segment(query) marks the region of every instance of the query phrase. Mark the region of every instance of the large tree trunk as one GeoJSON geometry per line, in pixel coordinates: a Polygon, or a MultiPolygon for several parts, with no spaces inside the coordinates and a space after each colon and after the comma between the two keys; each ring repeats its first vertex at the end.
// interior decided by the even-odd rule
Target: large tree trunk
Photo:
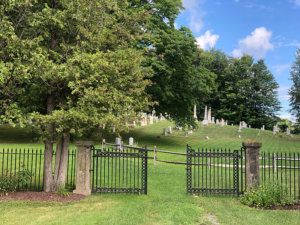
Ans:
{"type": "MultiPolygon", "coordinates": [[[[49,124],[47,127],[48,135],[49,135],[46,141],[45,142],[44,163],[44,191],[46,192],[50,192],[52,191],[53,183],[53,172],[52,168],[53,142],[54,126],[53,124],[49,124]]],[[[48,96],[47,101],[47,113],[48,115],[52,115],[54,109],[55,103],[55,101],[54,96],[48,96]]]]}
{"type": "Polygon", "coordinates": [[[70,141],[70,132],[68,131],[60,138],[57,144],[56,154],[55,165],[55,172],[54,177],[53,190],[57,191],[60,186],[65,187],[67,170],[68,154],[69,145],[70,141]]]}

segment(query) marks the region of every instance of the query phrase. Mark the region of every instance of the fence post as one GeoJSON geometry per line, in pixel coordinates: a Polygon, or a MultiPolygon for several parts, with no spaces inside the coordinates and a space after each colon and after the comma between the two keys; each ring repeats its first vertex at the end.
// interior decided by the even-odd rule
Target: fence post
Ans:
{"type": "Polygon", "coordinates": [[[211,153],[209,149],[209,153],[208,151],[209,155],[208,162],[208,167],[210,170],[211,164],[211,153]]]}
{"type": "Polygon", "coordinates": [[[154,154],[154,162],[153,160],[155,166],[156,164],[157,166],[157,154],[156,149],[157,151],[156,146],[154,146],[154,152],[153,150],[154,154]]]}
{"type": "Polygon", "coordinates": [[[276,153],[273,153],[273,170],[275,174],[277,171],[277,164],[276,157],[276,153]]]}
{"type": "Polygon", "coordinates": [[[90,148],[93,144],[93,142],[89,141],[79,141],[81,142],[76,142],[77,150],[77,165],[76,184],[76,188],[73,192],[73,193],[85,195],[90,195],[91,193],[90,177],[91,157],[91,153],[90,148]]]}
{"type": "Polygon", "coordinates": [[[245,178],[246,184],[246,189],[250,189],[254,186],[252,185],[259,185],[260,180],[259,177],[259,150],[262,145],[261,143],[257,142],[243,142],[243,147],[245,147],[246,151],[246,166],[245,164],[246,170],[246,180],[245,178]]]}

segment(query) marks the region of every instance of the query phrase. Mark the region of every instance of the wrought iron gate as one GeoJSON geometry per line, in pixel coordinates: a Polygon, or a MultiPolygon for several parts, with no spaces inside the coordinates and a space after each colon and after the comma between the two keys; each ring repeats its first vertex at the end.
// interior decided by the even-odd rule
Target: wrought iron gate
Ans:
{"type": "Polygon", "coordinates": [[[187,165],[186,169],[187,173],[187,193],[204,194],[236,194],[238,195],[242,192],[243,188],[244,171],[243,166],[243,156],[244,149],[241,149],[241,151],[235,150],[233,152],[229,150],[215,149],[204,149],[196,151],[189,146],[187,146],[187,165]]]}
{"type": "Polygon", "coordinates": [[[94,147],[91,148],[91,154],[92,158],[91,165],[91,180],[92,192],[109,193],[128,193],[147,194],[147,169],[148,165],[147,156],[147,148],[138,148],[126,146],[106,146],[101,149],[97,149],[94,147]]]}

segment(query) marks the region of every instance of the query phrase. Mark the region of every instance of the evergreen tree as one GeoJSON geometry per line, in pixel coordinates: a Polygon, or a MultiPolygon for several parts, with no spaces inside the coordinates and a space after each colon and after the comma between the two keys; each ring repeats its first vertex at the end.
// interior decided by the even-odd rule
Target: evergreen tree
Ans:
{"type": "Polygon", "coordinates": [[[277,89],[278,85],[273,76],[267,68],[263,60],[259,60],[259,61],[253,64],[251,70],[251,78],[250,85],[248,90],[249,92],[249,96],[247,102],[247,107],[250,111],[249,112],[249,117],[248,123],[255,127],[259,128],[264,124],[266,128],[271,129],[276,122],[276,114],[280,108],[280,103],[278,99],[277,89]]]}
{"type": "Polygon", "coordinates": [[[293,65],[292,64],[292,69],[290,73],[291,75],[291,79],[293,83],[289,91],[290,99],[291,113],[296,117],[295,132],[296,133],[300,133],[300,48],[299,48],[296,53],[296,59],[293,65]]]}

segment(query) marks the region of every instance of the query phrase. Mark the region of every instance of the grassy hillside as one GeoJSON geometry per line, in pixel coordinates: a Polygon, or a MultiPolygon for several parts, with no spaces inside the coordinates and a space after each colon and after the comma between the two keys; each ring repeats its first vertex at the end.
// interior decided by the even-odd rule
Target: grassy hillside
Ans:
{"type": "MultiPolygon", "coordinates": [[[[216,125],[200,126],[198,130],[186,137],[184,131],[176,131],[173,127],[173,134],[166,136],[162,135],[163,128],[168,128],[169,125],[175,126],[171,122],[163,121],[156,124],[137,128],[131,131],[127,134],[122,135],[124,140],[127,141],[130,136],[135,138],[139,145],[146,145],[151,148],[155,145],[159,148],[167,148],[176,151],[185,151],[187,143],[195,148],[202,147],[206,148],[210,147],[217,148],[221,148],[240,149],[243,141],[249,141],[247,140],[262,142],[262,146],[261,150],[265,152],[295,152],[300,151],[300,136],[295,134],[293,138],[283,133],[273,135],[271,131],[263,131],[255,129],[244,128],[240,134],[241,138],[239,138],[238,130],[238,126],[227,126],[221,127],[216,125]],[[205,139],[208,135],[209,140],[205,139]]],[[[112,138],[109,139],[113,142],[112,138]]]]}
{"type": "MultiPolygon", "coordinates": [[[[187,144],[192,146],[195,148],[201,147],[206,148],[210,147],[217,148],[221,148],[240,149],[243,141],[247,141],[248,140],[262,142],[262,146],[261,150],[265,152],[296,152],[300,151],[300,136],[295,134],[293,138],[283,133],[281,133],[273,136],[272,131],[264,131],[246,128],[242,129],[241,138],[239,138],[238,130],[238,126],[227,126],[221,127],[216,125],[202,126],[187,137],[185,137],[184,131],[178,131],[174,129],[174,124],[168,121],[162,121],[158,123],[132,129],[127,133],[122,133],[121,136],[125,143],[127,143],[129,137],[134,137],[136,143],[140,146],[147,145],[149,149],[155,146],[160,149],[168,149],[170,150],[184,152],[187,144]],[[173,126],[173,134],[165,136],[162,135],[163,128],[168,128],[169,125],[173,126]],[[208,135],[209,140],[205,139],[208,135]]],[[[43,143],[36,143],[37,140],[32,132],[27,129],[13,128],[6,126],[0,126],[0,147],[10,146],[11,147],[43,147],[43,143]]],[[[111,134],[104,134],[103,138],[110,142],[114,142],[115,135],[111,134]]],[[[101,139],[92,138],[96,143],[100,143],[101,139]]]]}

